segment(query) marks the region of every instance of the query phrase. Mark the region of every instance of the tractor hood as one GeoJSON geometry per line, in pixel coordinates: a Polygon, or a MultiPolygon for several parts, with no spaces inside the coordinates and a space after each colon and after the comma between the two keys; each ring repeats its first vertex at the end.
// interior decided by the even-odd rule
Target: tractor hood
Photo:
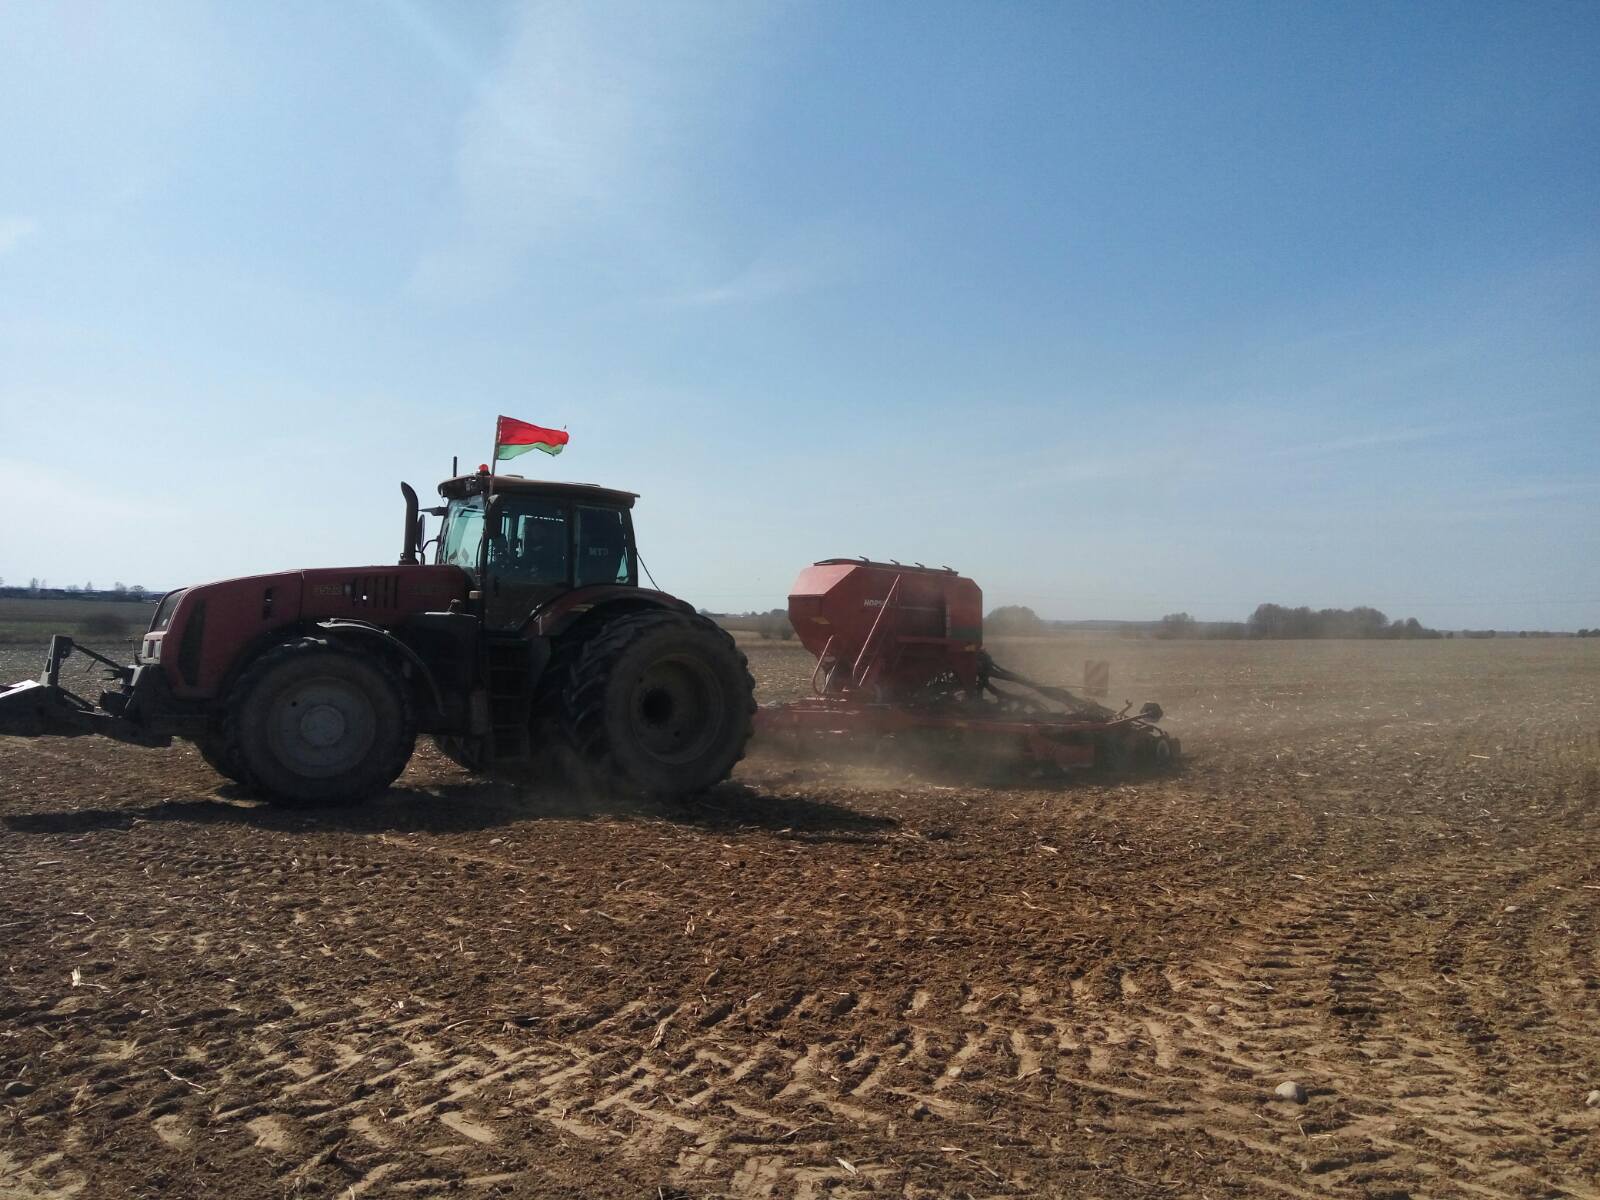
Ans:
{"type": "Polygon", "coordinates": [[[161,664],[175,697],[199,699],[214,695],[240,652],[301,625],[332,618],[362,621],[387,628],[415,613],[447,610],[453,600],[466,600],[470,583],[467,573],[455,566],[405,565],[318,569],[234,578],[192,586],[165,596],[140,647],[139,662],[161,664]]]}

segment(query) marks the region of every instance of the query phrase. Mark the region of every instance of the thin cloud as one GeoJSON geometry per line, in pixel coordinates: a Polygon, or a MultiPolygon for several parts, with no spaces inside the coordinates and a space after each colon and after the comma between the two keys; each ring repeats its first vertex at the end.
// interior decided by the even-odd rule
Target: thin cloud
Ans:
{"type": "Polygon", "coordinates": [[[718,113],[708,94],[738,58],[731,52],[742,31],[738,8],[682,5],[588,5],[559,2],[531,4],[520,10],[501,65],[487,78],[462,122],[455,166],[458,218],[454,236],[419,260],[411,286],[417,294],[450,300],[478,298],[509,286],[534,250],[579,231],[603,229],[608,238],[637,246],[682,240],[692,205],[685,203],[692,140],[718,113]]]}
{"type": "Polygon", "coordinates": [[[392,18],[397,28],[407,35],[417,47],[431,58],[438,66],[457,79],[471,84],[475,82],[476,68],[469,55],[464,52],[457,42],[446,34],[431,10],[415,0],[394,0],[380,9],[380,13],[392,18]]]}
{"type": "Polygon", "coordinates": [[[1405,445],[1433,441],[1479,428],[1478,424],[1460,424],[1385,430],[1311,440],[1291,445],[1272,447],[1262,452],[1264,457],[1293,459],[1333,455],[1374,448],[1405,445]]]}
{"type": "Polygon", "coordinates": [[[1189,472],[1196,466],[1196,453],[1189,448],[1177,446],[1154,446],[1131,449],[1121,452],[1086,447],[1080,443],[1068,443],[1046,452],[1047,462],[1030,468],[1012,462],[1008,470],[1003,464],[997,472],[997,485],[1010,490],[1025,490],[1085,484],[1106,484],[1126,482],[1153,482],[1189,472]]]}
{"type": "Polygon", "coordinates": [[[1236,412],[1208,417],[1204,412],[1191,411],[1180,425],[1136,421],[1107,428],[1102,424],[1085,424],[1078,436],[991,464],[999,486],[1012,490],[1048,489],[1081,485],[1128,483],[1168,486],[1197,483],[1222,477],[1262,479],[1260,471],[1270,463],[1277,474],[1320,459],[1359,457],[1364,453],[1450,441],[1491,430],[1503,422],[1460,422],[1306,438],[1275,437],[1258,432],[1254,417],[1236,412]]]}
{"type": "Polygon", "coordinates": [[[800,264],[757,264],[719,284],[687,290],[661,298],[656,304],[669,308],[702,308],[753,303],[808,289],[820,281],[823,275],[816,268],[800,264]]]}
{"type": "Polygon", "coordinates": [[[24,241],[38,231],[37,223],[31,219],[20,217],[0,217],[0,255],[12,252],[24,241]]]}
{"type": "Polygon", "coordinates": [[[1507,502],[1530,502],[1587,497],[1600,493],[1600,480],[1577,480],[1573,481],[1541,481],[1510,485],[1491,491],[1490,499],[1507,502]]]}
{"type": "Polygon", "coordinates": [[[848,281],[860,273],[871,252],[858,232],[837,224],[828,227],[805,229],[770,246],[741,269],[709,283],[681,288],[647,302],[652,307],[667,309],[698,309],[760,303],[848,281]]]}

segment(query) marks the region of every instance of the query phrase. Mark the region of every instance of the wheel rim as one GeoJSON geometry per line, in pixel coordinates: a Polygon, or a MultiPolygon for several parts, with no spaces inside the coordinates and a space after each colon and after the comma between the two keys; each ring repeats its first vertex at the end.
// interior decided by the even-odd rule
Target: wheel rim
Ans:
{"type": "Polygon", "coordinates": [[[345,680],[331,677],[318,677],[296,683],[276,698],[268,718],[268,744],[278,760],[298,775],[317,778],[337,775],[358,767],[371,749],[376,737],[376,712],[370,699],[362,689],[345,680]]]}
{"type": "Polygon", "coordinates": [[[656,759],[678,764],[696,759],[716,742],[725,704],[715,678],[706,664],[685,655],[659,659],[645,669],[634,687],[630,709],[632,725],[637,743],[656,759]]]}

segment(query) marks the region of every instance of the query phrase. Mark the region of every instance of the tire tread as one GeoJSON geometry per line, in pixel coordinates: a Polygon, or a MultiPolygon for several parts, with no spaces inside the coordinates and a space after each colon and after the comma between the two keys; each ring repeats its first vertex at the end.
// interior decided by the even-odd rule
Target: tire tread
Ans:
{"type": "Polygon", "coordinates": [[[380,656],[360,653],[336,640],[306,636],[285,642],[262,653],[242,673],[231,690],[223,725],[222,761],[239,765],[240,783],[273,803],[301,806],[366,800],[386,790],[404,770],[415,747],[416,719],[410,690],[394,667],[380,656]],[[254,691],[282,665],[312,654],[333,654],[355,659],[379,672],[386,680],[400,709],[400,735],[392,740],[390,751],[336,796],[309,797],[276,787],[252,769],[243,739],[242,713],[254,691]]]}
{"type": "Polygon", "coordinates": [[[737,749],[722,775],[723,779],[744,756],[752,731],[755,711],[754,682],[745,657],[730,634],[716,623],[700,615],[666,610],[627,613],[611,620],[577,647],[562,687],[559,720],[562,732],[586,778],[582,782],[591,788],[609,794],[635,794],[654,801],[684,798],[676,789],[643,787],[624,778],[616,768],[604,711],[612,665],[636,642],[660,629],[676,627],[695,631],[736,662],[743,683],[742,704],[736,700],[735,718],[741,722],[737,749]]]}

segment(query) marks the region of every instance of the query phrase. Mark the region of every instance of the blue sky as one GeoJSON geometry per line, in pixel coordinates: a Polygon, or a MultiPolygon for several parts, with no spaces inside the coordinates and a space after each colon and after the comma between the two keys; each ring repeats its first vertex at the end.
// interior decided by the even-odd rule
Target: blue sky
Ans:
{"type": "Polygon", "coordinates": [[[636,490],[646,560],[663,586],[715,610],[775,606],[802,563],[844,553],[953,564],[980,580],[989,603],[1026,603],[1050,617],[1243,617],[1258,601],[1375,606],[1444,626],[1600,626],[1600,8],[1592,4],[820,4],[74,3],[0,2],[0,500],[0,577],[164,585],[286,567],[392,560],[404,477],[428,491],[450,464],[484,459],[497,412],[571,430],[569,452],[532,468],[636,490]]]}

